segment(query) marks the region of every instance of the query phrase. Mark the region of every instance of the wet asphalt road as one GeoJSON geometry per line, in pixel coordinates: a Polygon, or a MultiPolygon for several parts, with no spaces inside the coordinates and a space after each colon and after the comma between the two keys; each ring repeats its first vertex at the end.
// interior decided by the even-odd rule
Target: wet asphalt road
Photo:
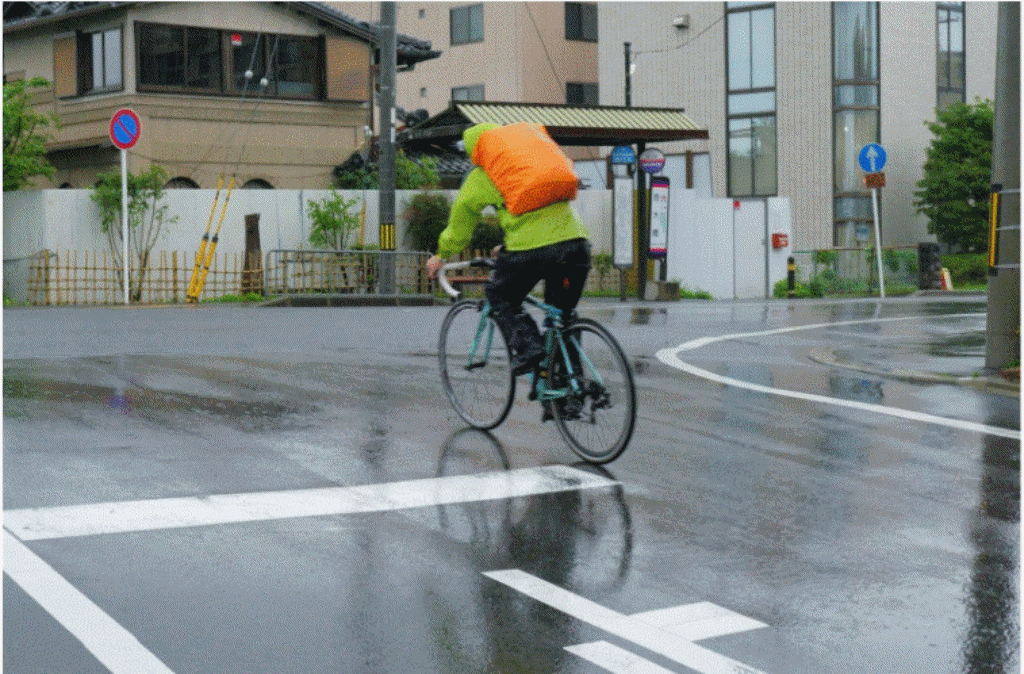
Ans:
{"type": "Polygon", "coordinates": [[[591,300],[580,312],[607,323],[636,365],[640,418],[627,453],[603,470],[581,466],[534,404],[521,399],[493,435],[466,430],[441,393],[436,370],[436,335],[446,308],[262,308],[242,306],[4,310],[4,672],[277,674],[703,672],[898,674],[1019,672],[1019,399],[1001,391],[885,376],[909,368],[969,377],[983,365],[984,299],[871,302],[622,304],[591,300]],[[286,515],[327,493],[327,514],[286,515]],[[694,371],[747,382],[763,389],[724,385],[694,371]],[[667,349],[692,368],[686,372],[657,357],[667,349]],[[681,351],[692,339],[730,336],[681,351]],[[362,485],[361,506],[341,506],[362,485]],[[892,417],[885,407],[931,416],[892,417]],[[130,521],[119,529],[109,523],[123,510],[130,521]],[[855,401],[860,408],[831,404],[821,398],[855,401]]]}

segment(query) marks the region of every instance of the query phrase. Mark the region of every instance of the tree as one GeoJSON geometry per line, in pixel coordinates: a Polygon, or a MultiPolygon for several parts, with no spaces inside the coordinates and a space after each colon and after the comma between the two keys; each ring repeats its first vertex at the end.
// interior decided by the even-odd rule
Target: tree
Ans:
{"type": "Polygon", "coordinates": [[[309,240],[314,246],[335,250],[342,250],[348,247],[350,234],[359,226],[359,216],[350,211],[360,202],[356,199],[348,200],[332,189],[330,195],[319,201],[308,200],[308,212],[312,223],[310,231],[309,240]]]}
{"type": "MultiPolygon", "coordinates": [[[[417,162],[407,157],[402,150],[397,150],[395,159],[396,167],[395,188],[402,190],[424,189],[437,186],[440,182],[437,171],[438,159],[431,157],[423,157],[417,162]]],[[[369,163],[358,154],[354,154],[342,167],[336,175],[336,187],[343,189],[379,189],[379,172],[376,163],[369,163]]]]}
{"type": "Polygon", "coordinates": [[[994,113],[991,101],[976,98],[973,105],[958,103],[938,112],[937,122],[925,122],[935,137],[927,150],[923,179],[917,183],[920,190],[915,192],[917,212],[929,217],[929,232],[935,234],[940,242],[965,252],[984,252],[988,245],[988,222],[994,113]]]}
{"type": "MultiPolygon", "coordinates": [[[[138,260],[139,272],[133,284],[130,280],[129,295],[133,301],[140,301],[145,277],[148,270],[150,253],[167,226],[178,221],[178,216],[168,216],[169,205],[157,205],[163,197],[163,187],[169,177],[161,167],[154,165],[147,171],[134,176],[130,171],[127,176],[128,196],[129,255],[138,260]]],[[[110,250],[119,269],[123,269],[122,254],[123,249],[122,226],[122,194],[120,169],[109,173],[101,174],[90,198],[100,206],[102,231],[106,233],[110,250]]],[[[119,282],[124,283],[119,271],[119,282]]]]}
{"type": "Polygon", "coordinates": [[[3,191],[20,189],[29,184],[32,177],[40,175],[51,177],[56,170],[46,157],[46,143],[52,136],[58,122],[54,115],[38,113],[29,103],[30,89],[47,88],[51,83],[42,77],[4,84],[3,124],[4,138],[3,169],[3,191]]]}

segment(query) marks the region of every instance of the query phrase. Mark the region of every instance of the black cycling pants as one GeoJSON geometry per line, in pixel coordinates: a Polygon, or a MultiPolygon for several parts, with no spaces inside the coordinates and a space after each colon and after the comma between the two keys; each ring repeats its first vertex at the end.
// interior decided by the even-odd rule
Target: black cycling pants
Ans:
{"type": "Polygon", "coordinates": [[[574,310],[580,299],[591,265],[590,242],[581,238],[528,250],[504,253],[496,259],[493,274],[485,290],[494,318],[516,355],[544,347],[535,321],[522,308],[523,300],[539,281],[545,281],[545,302],[559,308],[567,316],[574,310]]]}

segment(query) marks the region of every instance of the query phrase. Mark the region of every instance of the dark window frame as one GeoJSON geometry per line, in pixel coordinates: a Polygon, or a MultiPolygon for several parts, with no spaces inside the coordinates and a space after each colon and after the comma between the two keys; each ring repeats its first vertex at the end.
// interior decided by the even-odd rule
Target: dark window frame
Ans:
{"type": "MultiPolygon", "coordinates": [[[[777,79],[778,75],[776,54],[778,35],[777,9],[775,2],[731,3],[724,4],[725,20],[724,36],[725,40],[726,116],[725,124],[726,136],[726,192],[729,197],[742,198],[760,198],[777,196],[779,183],[778,168],[777,79]],[[772,86],[754,86],[754,81],[741,83],[748,86],[734,86],[730,80],[731,60],[729,45],[729,17],[741,14],[748,14],[771,9],[772,31],[772,86]],[[772,120],[774,130],[775,146],[772,151],[772,161],[774,165],[771,170],[772,182],[767,185],[760,184],[757,179],[758,174],[756,162],[751,158],[749,179],[750,189],[749,193],[733,192],[733,165],[731,148],[732,140],[729,130],[732,122],[750,121],[751,132],[749,136],[753,142],[753,127],[756,120],[772,120]],[[764,93],[772,93],[772,103],[769,109],[735,112],[729,107],[734,96],[755,95],[764,93]]],[[[749,52],[750,59],[754,59],[753,35],[750,35],[751,45],[749,52]]]]}
{"type": "Polygon", "coordinates": [[[451,8],[449,13],[450,23],[450,46],[456,46],[483,42],[485,34],[483,13],[485,8],[483,2],[451,8]],[[479,12],[479,33],[474,35],[474,25],[473,16],[474,12],[479,12]]]}
{"type": "Polygon", "coordinates": [[[451,100],[454,101],[480,102],[485,101],[485,84],[476,84],[451,88],[451,100]],[[457,97],[457,92],[464,92],[467,97],[457,97]],[[478,94],[479,98],[473,97],[478,94]]]}
{"type": "MultiPolygon", "coordinates": [[[[259,83],[268,71],[267,64],[273,55],[276,64],[269,71],[271,75],[267,89],[261,92],[264,97],[280,100],[322,100],[324,96],[325,43],[322,37],[273,33],[269,34],[207,27],[196,27],[148,22],[136,22],[135,36],[137,89],[141,92],[220,95],[225,96],[248,96],[261,94],[259,83]],[[181,42],[185,50],[181,84],[162,84],[144,81],[148,73],[144,65],[142,44],[147,31],[154,29],[182,30],[181,42]],[[276,48],[282,40],[306,42],[315,60],[308,68],[309,79],[300,82],[311,89],[311,93],[280,93],[281,82],[275,75],[279,70],[278,60],[280,56],[276,48]],[[219,67],[215,86],[196,86],[190,84],[190,32],[215,34],[218,47],[217,60],[219,67]],[[235,46],[231,42],[234,34],[242,35],[243,42],[248,37],[257,36],[260,60],[259,69],[254,68],[251,87],[244,88],[235,83],[235,46]]],[[[244,73],[249,67],[248,61],[240,72],[244,73]]]]}
{"type": "MultiPolygon", "coordinates": [[[[836,3],[831,6],[831,26],[832,120],[833,226],[833,245],[840,245],[840,227],[849,224],[872,224],[874,219],[870,206],[871,192],[864,186],[844,190],[837,168],[839,141],[836,132],[839,116],[851,112],[873,112],[875,116],[874,123],[875,131],[874,138],[866,142],[880,142],[882,133],[880,104],[881,98],[881,2],[875,1],[843,3],[848,5],[859,4],[867,6],[873,12],[874,24],[873,46],[875,62],[875,79],[837,79],[838,71],[836,33],[836,3]],[[842,87],[874,87],[874,104],[837,104],[837,92],[842,87]],[[843,211],[862,213],[842,217],[838,214],[843,211]]],[[[881,222],[881,208],[879,204],[879,218],[881,222]]],[[[861,168],[853,169],[859,173],[861,168]]]]}
{"type": "Polygon", "coordinates": [[[76,32],[77,92],[79,96],[102,94],[123,91],[125,86],[125,75],[124,24],[116,24],[102,29],[76,32]],[[106,37],[108,33],[115,30],[119,33],[117,58],[120,69],[120,80],[112,85],[105,82],[107,68],[106,49],[106,37]],[[104,84],[98,87],[93,84],[95,79],[93,42],[96,35],[100,35],[104,56],[102,60],[104,67],[104,84]]]}
{"type": "Polygon", "coordinates": [[[596,2],[564,2],[565,39],[569,41],[598,42],[598,8],[596,2]]]}
{"type": "Polygon", "coordinates": [[[566,105],[592,106],[599,105],[599,84],[586,82],[566,82],[566,105]]]}
{"type": "Polygon", "coordinates": [[[936,105],[937,109],[944,109],[943,99],[956,95],[957,102],[966,103],[966,2],[936,2],[936,105]],[[952,84],[953,76],[952,70],[954,66],[953,57],[954,52],[951,47],[951,23],[948,12],[958,12],[960,23],[960,43],[961,47],[959,67],[959,76],[961,85],[957,87],[952,84]],[[943,12],[947,13],[945,25],[947,49],[942,51],[943,12]],[[945,54],[948,71],[945,83],[943,80],[940,64],[945,54]]]}

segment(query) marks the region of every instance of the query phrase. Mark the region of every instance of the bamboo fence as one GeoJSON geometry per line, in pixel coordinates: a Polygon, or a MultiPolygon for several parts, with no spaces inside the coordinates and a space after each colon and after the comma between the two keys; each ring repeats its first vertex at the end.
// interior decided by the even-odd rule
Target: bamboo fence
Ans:
{"type": "MultiPolygon", "coordinates": [[[[268,251],[264,257],[258,252],[251,253],[227,252],[216,255],[211,263],[199,301],[252,293],[276,295],[280,294],[322,292],[368,294],[377,292],[377,251],[303,251],[268,251]]],[[[124,304],[124,290],[120,267],[109,251],[43,250],[30,257],[27,285],[27,302],[36,306],[124,304]]],[[[133,304],[184,304],[196,262],[196,254],[179,251],[154,251],[150,256],[140,290],[138,281],[139,265],[137,259],[131,269],[129,293],[133,304]]],[[[434,293],[433,282],[426,278],[424,265],[429,253],[397,253],[396,258],[396,288],[399,293],[434,293]]],[[[608,270],[591,270],[586,290],[607,292],[618,290],[619,270],[613,268],[608,270]]],[[[489,254],[482,251],[466,251],[460,258],[465,259],[489,254]]]]}
{"type": "MultiPolygon", "coordinates": [[[[67,250],[59,252],[43,250],[30,257],[27,285],[28,304],[39,306],[54,305],[95,305],[124,303],[124,289],[120,266],[108,252],[67,250]]],[[[149,304],[184,303],[196,261],[196,253],[186,254],[180,251],[157,251],[151,254],[140,288],[138,277],[140,264],[136,260],[130,272],[130,295],[133,303],[149,304]]],[[[245,253],[224,253],[214,256],[199,300],[253,292],[262,293],[262,261],[258,253],[251,255],[247,265],[245,253]]]]}

